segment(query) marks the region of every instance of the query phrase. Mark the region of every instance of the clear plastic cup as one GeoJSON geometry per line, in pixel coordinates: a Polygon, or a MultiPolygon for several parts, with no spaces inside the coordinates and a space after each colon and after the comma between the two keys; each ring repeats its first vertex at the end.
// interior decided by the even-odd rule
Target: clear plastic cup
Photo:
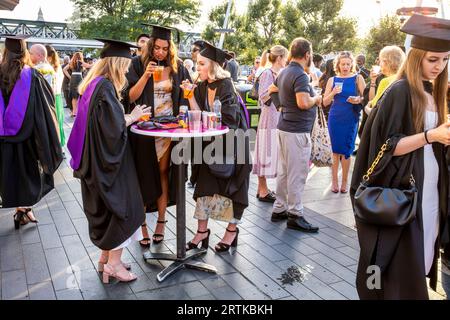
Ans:
{"type": "Polygon", "coordinates": [[[336,82],[334,83],[335,87],[339,88],[339,93],[342,92],[343,84],[345,83],[341,82],[336,82]]]}
{"type": "Polygon", "coordinates": [[[316,94],[317,95],[321,95],[322,93],[322,89],[321,88],[316,86],[316,87],[313,88],[316,94]]]}
{"type": "Polygon", "coordinates": [[[194,93],[194,86],[193,84],[189,84],[188,86],[187,84],[183,90],[184,96],[185,99],[189,99],[193,97],[194,93]]]}
{"type": "Polygon", "coordinates": [[[189,110],[188,113],[189,131],[192,132],[201,132],[202,124],[202,112],[199,110],[189,110]]]}
{"type": "Polygon", "coordinates": [[[162,66],[157,66],[154,68],[156,68],[153,74],[154,80],[154,81],[158,82],[162,80],[162,76],[164,69],[164,67],[162,66]]]}
{"type": "Polygon", "coordinates": [[[372,66],[372,69],[375,74],[379,74],[381,71],[381,66],[377,65],[373,65],[375,66],[372,66]]]}

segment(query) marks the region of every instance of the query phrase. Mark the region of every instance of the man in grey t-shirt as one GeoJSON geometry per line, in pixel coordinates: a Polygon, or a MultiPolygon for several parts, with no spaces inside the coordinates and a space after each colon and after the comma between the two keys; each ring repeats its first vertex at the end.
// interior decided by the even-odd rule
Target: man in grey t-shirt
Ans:
{"type": "Polygon", "coordinates": [[[287,228],[308,232],[318,232],[318,227],[311,225],[303,216],[302,195],[308,174],[311,151],[311,139],[310,135],[316,115],[316,105],[321,104],[321,96],[316,96],[310,84],[309,77],[305,70],[311,65],[312,53],[311,43],[303,38],[295,38],[291,44],[290,49],[291,62],[280,74],[275,82],[279,92],[279,98],[282,109],[279,120],[277,133],[279,153],[277,176],[276,199],[273,208],[272,221],[279,221],[287,218],[287,228]]]}

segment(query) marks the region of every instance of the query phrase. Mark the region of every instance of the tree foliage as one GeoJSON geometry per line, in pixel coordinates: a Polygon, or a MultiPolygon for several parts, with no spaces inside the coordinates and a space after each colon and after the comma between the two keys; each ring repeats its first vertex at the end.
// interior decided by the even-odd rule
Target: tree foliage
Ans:
{"type": "Polygon", "coordinates": [[[402,24],[398,16],[385,16],[380,20],[379,24],[371,28],[364,42],[367,55],[366,54],[367,64],[369,65],[373,64],[378,56],[381,49],[388,45],[392,45],[403,46],[405,41],[406,35],[402,32],[400,30],[402,24]]]}
{"type": "Polygon", "coordinates": [[[72,21],[76,25],[80,25],[80,36],[86,38],[101,37],[105,37],[129,40],[133,40],[137,34],[141,33],[143,29],[142,22],[159,24],[160,25],[174,25],[183,22],[193,26],[200,16],[199,10],[200,0],[71,0],[74,4],[77,13],[72,21]]]}

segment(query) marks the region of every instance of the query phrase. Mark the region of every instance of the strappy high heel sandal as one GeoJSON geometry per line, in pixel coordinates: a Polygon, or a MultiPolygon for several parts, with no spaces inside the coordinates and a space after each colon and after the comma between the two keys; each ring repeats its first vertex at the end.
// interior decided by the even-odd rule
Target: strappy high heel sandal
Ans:
{"type": "Polygon", "coordinates": [[[28,213],[33,210],[31,208],[27,208],[23,210],[18,208],[17,207],[16,212],[14,215],[14,225],[16,230],[20,228],[21,224],[22,226],[27,224],[30,222],[37,224],[38,222],[38,220],[30,218],[32,217],[28,215],[28,213]]]}
{"type": "MultiPolygon", "coordinates": [[[[152,237],[152,240],[154,244],[158,244],[162,242],[164,240],[164,236],[166,235],[162,234],[154,233],[152,237]],[[156,238],[160,238],[161,239],[156,239],[156,238]]],[[[161,224],[164,224],[169,221],[167,220],[163,221],[159,221],[158,219],[157,224],[163,223],[161,224]]]]}
{"type": "Polygon", "coordinates": [[[17,209],[16,208],[16,212],[14,215],[14,225],[16,230],[20,228],[20,225],[24,225],[28,223],[24,218],[25,212],[21,210],[17,209]]]}
{"type": "Polygon", "coordinates": [[[234,239],[231,244],[227,244],[222,242],[222,241],[218,243],[215,247],[215,251],[218,252],[225,252],[229,250],[231,246],[232,247],[237,247],[238,242],[238,238],[239,230],[236,226],[236,230],[229,230],[227,227],[226,231],[233,233],[236,233],[236,235],[234,239]]]}
{"type": "Polygon", "coordinates": [[[112,277],[116,279],[120,282],[129,282],[133,281],[137,279],[136,275],[130,272],[127,272],[127,276],[125,277],[119,276],[117,269],[113,266],[109,264],[105,264],[104,266],[104,270],[102,276],[102,280],[104,284],[108,284],[110,279],[108,278],[112,277]]]}
{"type": "MultiPolygon", "coordinates": [[[[99,261],[98,264],[98,272],[104,272],[104,266],[108,263],[106,263],[99,261]]],[[[131,264],[122,262],[122,266],[127,270],[131,270],[131,264]]]]}
{"type": "Polygon", "coordinates": [[[31,208],[26,208],[25,211],[25,216],[28,220],[29,222],[37,224],[39,221],[36,219],[32,219],[30,215],[28,214],[33,211],[32,210],[31,208]]]}
{"type": "Polygon", "coordinates": [[[201,247],[205,249],[208,249],[209,244],[210,230],[210,229],[205,230],[207,231],[203,231],[197,230],[197,233],[202,234],[203,234],[207,233],[207,237],[203,239],[196,244],[191,241],[188,242],[186,246],[186,251],[192,250],[193,249],[198,248],[199,243],[201,242],[201,247]]]}
{"type": "MultiPolygon", "coordinates": [[[[143,239],[139,241],[139,244],[144,247],[150,247],[151,241],[151,239],[147,237],[144,237],[143,239]],[[145,241],[145,243],[142,242],[145,241]]],[[[141,227],[145,227],[146,229],[147,225],[146,223],[145,223],[141,225],[141,227]]]]}

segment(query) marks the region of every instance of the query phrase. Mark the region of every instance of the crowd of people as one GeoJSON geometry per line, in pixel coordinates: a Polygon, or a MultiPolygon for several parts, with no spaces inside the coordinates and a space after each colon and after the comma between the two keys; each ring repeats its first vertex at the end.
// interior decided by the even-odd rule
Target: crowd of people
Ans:
{"type": "MultiPolygon", "coordinates": [[[[304,189],[311,166],[312,133],[320,109],[326,114],[332,161],[331,170],[331,193],[349,193],[355,210],[356,227],[361,248],[356,283],[361,299],[428,299],[426,277],[431,278],[430,287],[436,288],[438,258],[442,261],[443,281],[449,277],[450,231],[448,210],[450,154],[450,124],[447,120],[448,62],[450,49],[449,20],[413,15],[401,30],[413,36],[408,54],[398,46],[387,46],[380,51],[377,65],[366,69],[364,56],[342,51],[329,60],[313,51],[314,44],[302,37],[295,38],[288,48],[278,45],[268,48],[256,59],[247,80],[254,86],[261,111],[252,160],[248,135],[232,137],[242,151],[224,144],[223,157],[227,163],[193,163],[189,181],[196,204],[194,216],[198,223],[196,235],[186,244],[186,251],[201,247],[208,249],[211,232],[207,225],[210,218],[228,223],[224,235],[214,248],[218,254],[238,245],[239,227],[248,204],[250,174],[258,176],[257,200],[272,203],[271,221],[286,221],[287,228],[310,233],[319,232],[319,228],[306,220],[303,205],[304,189]],[[366,195],[375,188],[380,192],[407,192],[412,197],[407,222],[398,222],[401,217],[393,217],[397,226],[388,225],[383,215],[391,214],[398,200],[378,195],[366,195]],[[381,287],[371,290],[367,285],[367,268],[372,265],[381,267],[381,287]],[[276,190],[269,190],[267,179],[276,179],[276,190]],[[353,174],[349,185],[351,161],[356,152],[353,174]],[[379,209],[380,217],[368,216],[379,209]],[[355,150],[358,133],[360,137],[359,148],[355,150]]],[[[135,45],[112,39],[96,39],[104,43],[98,60],[86,63],[80,51],[61,61],[56,49],[36,43],[27,49],[26,36],[6,36],[5,48],[0,66],[0,186],[1,208],[16,208],[14,219],[15,228],[28,223],[38,223],[31,208],[54,187],[53,176],[64,156],[62,147],[66,144],[71,156],[70,164],[81,184],[83,208],[88,220],[90,240],[101,250],[98,268],[105,284],[113,277],[126,283],[138,278],[121,259],[123,249],[135,240],[146,248],[164,242],[167,208],[175,204],[175,173],[172,152],[174,145],[170,138],[148,137],[132,133],[128,128],[144,117],[178,116],[182,107],[186,106],[191,110],[212,111],[217,100],[221,103],[222,123],[233,131],[249,131],[245,106],[236,88],[239,66],[234,52],[223,50],[204,40],[193,42],[190,59],[180,60],[174,39],[175,28],[152,25],[152,32],[138,35],[135,45]],[[65,138],[63,98],[75,120],[69,138],[65,138]],[[146,221],[146,212],[157,212],[157,221],[151,239],[146,221]],[[194,94],[186,98],[182,91],[193,87],[194,94]]],[[[213,139],[201,143],[202,152],[212,147],[213,139]]]]}

